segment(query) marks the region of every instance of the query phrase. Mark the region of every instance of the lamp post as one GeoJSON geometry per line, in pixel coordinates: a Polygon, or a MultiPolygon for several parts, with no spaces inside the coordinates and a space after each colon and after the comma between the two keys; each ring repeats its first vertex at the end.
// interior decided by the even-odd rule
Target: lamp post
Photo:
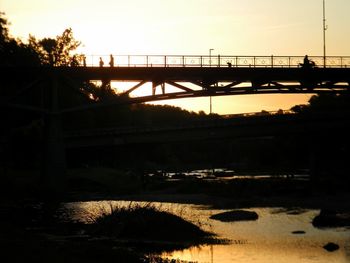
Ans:
{"type": "Polygon", "coordinates": [[[323,0],[323,54],[324,66],[325,69],[326,65],[326,32],[327,28],[326,21],[326,17],[325,4],[325,0],[323,0]]]}
{"type": "MultiPolygon", "coordinates": [[[[209,51],[209,65],[211,68],[211,52],[215,49],[210,48],[209,51]]],[[[210,95],[210,116],[212,113],[212,98],[210,95]]]]}
{"type": "Polygon", "coordinates": [[[210,48],[212,49],[209,49],[209,64],[211,68],[211,52],[215,49],[210,48]]]}

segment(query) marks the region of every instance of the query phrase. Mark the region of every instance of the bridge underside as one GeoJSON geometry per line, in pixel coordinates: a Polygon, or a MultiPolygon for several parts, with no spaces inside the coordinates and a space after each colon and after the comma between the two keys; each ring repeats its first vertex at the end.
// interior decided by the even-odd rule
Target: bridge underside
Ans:
{"type": "Polygon", "coordinates": [[[98,80],[103,82],[102,86],[113,81],[124,81],[135,82],[134,86],[122,92],[121,95],[127,97],[130,103],[137,103],[163,100],[211,96],[239,95],[258,94],[290,94],[307,93],[311,94],[324,93],[337,93],[348,92],[350,89],[350,68],[314,68],[310,69],[294,68],[198,68],[194,67],[180,68],[155,67],[155,68],[146,67],[126,68],[121,67],[119,68],[90,68],[85,71],[74,73],[84,80],[88,74],[88,81],[98,80]],[[147,95],[142,95],[134,96],[137,90],[144,90],[144,86],[150,89],[147,95]]]}
{"type": "Polygon", "coordinates": [[[194,81],[188,82],[161,81],[141,81],[132,88],[122,93],[122,95],[130,95],[130,101],[134,103],[143,102],[176,99],[195,97],[215,96],[238,95],[263,94],[287,94],[310,93],[341,93],[349,90],[349,84],[344,82],[338,83],[329,81],[325,82],[289,82],[267,81],[240,81],[224,82],[214,81],[210,83],[201,81],[195,82],[194,81]],[[139,96],[135,97],[130,94],[131,92],[141,88],[150,83],[152,86],[152,94],[147,96],[139,96]]]}

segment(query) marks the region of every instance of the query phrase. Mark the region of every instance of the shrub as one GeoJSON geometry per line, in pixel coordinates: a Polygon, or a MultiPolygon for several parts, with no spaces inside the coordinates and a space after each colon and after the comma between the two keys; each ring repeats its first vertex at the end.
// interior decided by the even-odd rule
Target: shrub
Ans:
{"type": "Polygon", "coordinates": [[[93,234],[98,235],[122,238],[155,240],[166,241],[177,241],[181,242],[186,241],[200,241],[213,235],[205,231],[196,225],[182,218],[167,211],[163,211],[151,204],[142,205],[129,203],[131,204],[127,207],[122,207],[110,206],[112,210],[108,213],[104,213],[99,217],[94,220],[93,227],[93,234]]]}

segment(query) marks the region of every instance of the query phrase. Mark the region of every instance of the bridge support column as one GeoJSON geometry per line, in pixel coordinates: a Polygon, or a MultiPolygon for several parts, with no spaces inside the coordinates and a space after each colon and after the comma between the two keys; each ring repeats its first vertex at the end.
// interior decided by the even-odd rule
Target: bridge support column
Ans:
{"type": "Polygon", "coordinates": [[[162,92],[163,96],[165,93],[165,83],[164,81],[156,80],[154,81],[152,81],[152,95],[154,96],[156,94],[156,90],[157,86],[159,86],[160,84],[162,92]]]}
{"type": "Polygon", "coordinates": [[[55,194],[53,195],[59,194],[63,191],[65,178],[66,166],[65,154],[63,144],[62,132],[60,116],[54,114],[50,114],[46,117],[45,124],[44,151],[43,182],[44,192],[50,194],[48,195],[55,194]]]}
{"type": "Polygon", "coordinates": [[[53,77],[50,89],[50,106],[49,113],[45,116],[44,139],[43,167],[42,178],[42,182],[44,198],[51,199],[57,199],[64,191],[66,167],[65,151],[63,141],[63,135],[61,123],[61,116],[58,110],[58,88],[57,79],[53,77]]]}

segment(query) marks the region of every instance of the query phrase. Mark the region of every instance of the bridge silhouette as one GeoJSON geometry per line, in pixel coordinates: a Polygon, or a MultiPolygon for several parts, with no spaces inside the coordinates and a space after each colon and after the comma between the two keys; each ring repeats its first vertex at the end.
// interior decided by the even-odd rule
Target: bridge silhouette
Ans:
{"type": "MultiPolygon", "coordinates": [[[[81,81],[102,81],[101,90],[112,81],[137,82],[134,86],[118,95],[125,98],[124,103],[138,103],[163,100],[210,96],[240,95],[253,94],[289,94],[306,93],[311,94],[348,92],[350,83],[350,57],[326,57],[326,63],[327,67],[323,67],[324,57],[309,57],[316,67],[303,67],[303,57],[279,56],[219,56],[215,57],[203,56],[115,56],[113,67],[97,67],[95,62],[99,56],[92,56],[86,65],[81,65],[69,67],[41,67],[37,68],[3,67],[4,76],[16,76],[16,81],[20,79],[28,83],[47,81],[51,76],[50,85],[62,85],[57,82],[63,81],[65,85],[79,91],[81,81]],[[142,96],[134,96],[133,92],[147,84],[151,83],[150,95],[142,96]]],[[[59,110],[63,113],[97,106],[97,105],[74,106],[59,110]]],[[[14,107],[21,107],[12,103],[14,107]]]]}
{"type": "MultiPolygon", "coordinates": [[[[220,56],[215,57],[201,56],[115,56],[114,67],[96,67],[94,57],[85,65],[79,65],[68,67],[1,67],[3,87],[13,85],[20,88],[15,90],[7,89],[7,93],[1,95],[0,101],[1,107],[20,109],[42,113],[45,117],[46,135],[46,155],[45,165],[48,184],[55,188],[58,184],[57,180],[65,171],[64,136],[60,122],[60,115],[67,113],[119,104],[141,103],[151,101],[196,97],[255,94],[288,94],[307,93],[312,94],[331,93],[336,94],[349,92],[350,84],[350,57],[327,57],[325,62],[323,57],[309,57],[315,63],[315,67],[303,67],[303,57],[296,57],[220,56]],[[101,81],[101,91],[112,81],[128,81],[138,83],[119,95],[120,100],[103,102],[93,102],[81,105],[71,105],[62,107],[59,101],[62,90],[70,91],[74,94],[81,91],[81,83],[92,81],[101,81]],[[20,99],[27,93],[38,87],[45,87],[42,105],[35,105],[27,104],[20,99]],[[133,96],[133,92],[147,83],[152,83],[151,95],[145,96],[133,96]],[[168,84],[178,91],[167,91],[168,84]],[[327,67],[320,67],[326,63],[327,67]]],[[[151,137],[143,137],[138,133],[128,134],[129,138],[137,138],[136,141],[147,140],[151,137]]],[[[221,125],[208,127],[211,130],[223,134],[221,125]]],[[[238,133],[242,136],[247,133],[247,128],[242,125],[238,133]]],[[[168,136],[174,132],[168,129],[164,134],[168,136]]],[[[234,126],[230,126],[226,131],[233,132],[234,126]]],[[[94,134],[95,138],[103,136],[104,131],[99,135],[94,134]]],[[[298,126],[295,131],[299,131],[304,126],[298,126]]],[[[323,128],[330,122],[322,122],[323,128]]],[[[119,136],[115,130],[113,136],[119,136]]],[[[343,118],[338,124],[344,123],[343,118]]],[[[283,125],[289,122],[287,118],[283,125]]],[[[201,127],[196,127],[198,133],[201,127]]],[[[189,131],[184,127],[183,132],[189,131]]],[[[279,125],[276,131],[280,131],[279,125]]],[[[160,130],[154,132],[159,134],[160,130]]]]}

